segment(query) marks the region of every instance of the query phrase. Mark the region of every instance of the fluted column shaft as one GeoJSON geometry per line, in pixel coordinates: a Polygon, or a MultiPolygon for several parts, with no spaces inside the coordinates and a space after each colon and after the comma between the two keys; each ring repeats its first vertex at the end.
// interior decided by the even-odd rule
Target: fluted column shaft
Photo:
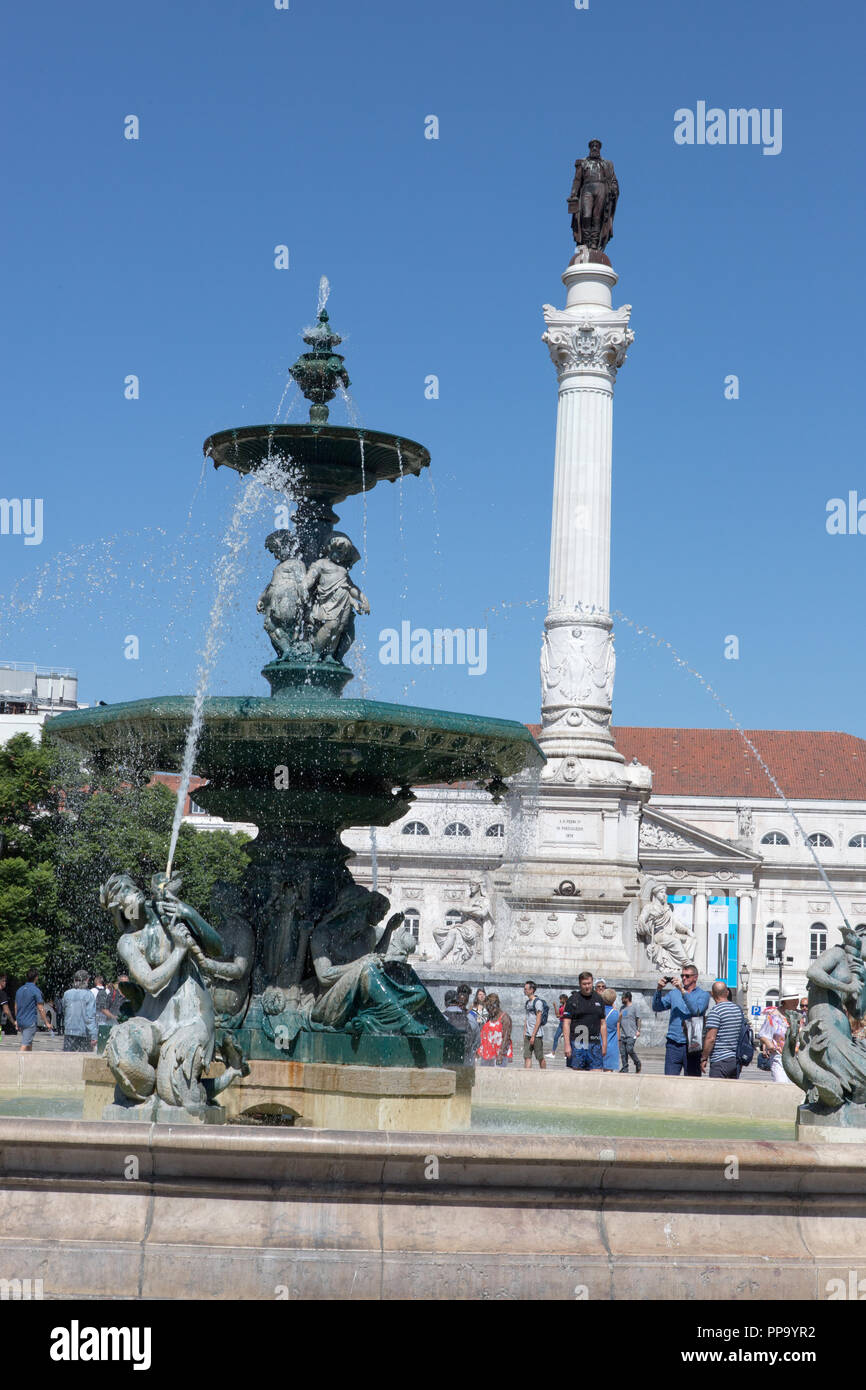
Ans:
{"type": "Polygon", "coordinates": [[[615,663],[609,606],[613,386],[634,335],[628,327],[630,305],[613,310],[610,292],[618,277],[610,266],[584,263],[569,266],[562,278],[569,291],[565,310],[544,306],[547,343],[559,381],[548,609],[542,654],[542,745],[548,755],[570,760],[563,776],[580,777],[580,759],[620,762],[609,729],[615,663]]]}

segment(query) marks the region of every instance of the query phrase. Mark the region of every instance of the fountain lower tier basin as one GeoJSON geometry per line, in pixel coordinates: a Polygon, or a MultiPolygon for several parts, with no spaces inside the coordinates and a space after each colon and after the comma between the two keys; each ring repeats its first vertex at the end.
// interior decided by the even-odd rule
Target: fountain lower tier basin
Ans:
{"type": "MultiPolygon", "coordinates": [[[[246,1117],[272,1117],[299,1127],[363,1131],[392,1130],[445,1133],[469,1129],[474,1068],[463,1066],[395,1065],[393,1060],[380,1065],[356,1064],[342,1056],[329,1063],[281,1060],[250,1060],[249,1074],[220,1094],[219,1105],[228,1123],[246,1117]]],[[[83,1068],[84,1092],[83,1119],[100,1121],[115,1095],[115,1081],[103,1057],[86,1057],[83,1068]]]]}
{"type": "MultiPolygon", "coordinates": [[[[731,1181],[731,1141],[663,1140],[548,1135],[349,1132],[227,1127],[201,1129],[17,1118],[0,1118],[0,1279],[40,1279],[43,1298],[374,1301],[507,1299],[606,1300],[744,1301],[753,1310],[764,1299],[824,1300],[833,1279],[844,1292],[861,1260],[866,1228],[863,1160],[846,1146],[747,1141],[736,1143],[737,1181],[731,1181]]],[[[708,1089],[746,1084],[705,1081],[708,1089]]]]}
{"type": "MultiPolygon", "coordinates": [[[[387,824],[406,812],[411,800],[410,785],[467,781],[486,784],[545,761],[527,728],[517,722],[297,691],[282,697],[212,697],[205,700],[204,723],[195,760],[195,772],[211,784],[195,794],[204,806],[227,819],[251,820],[262,826],[300,824],[323,831],[363,824],[387,824]]],[[[46,726],[47,737],[74,745],[101,770],[179,770],[193,711],[193,697],[171,695],[56,715],[46,726]]]]}
{"type": "Polygon", "coordinates": [[[250,473],[274,460],[287,459],[288,463],[293,496],[321,499],[335,504],[354,494],[368,491],[381,481],[394,481],[408,474],[417,476],[430,462],[429,452],[422,444],[390,434],[359,428],[305,423],[296,425],[263,425],[224,430],[210,436],[203,445],[205,456],[213,459],[215,467],[227,466],[242,474],[250,473]]]}

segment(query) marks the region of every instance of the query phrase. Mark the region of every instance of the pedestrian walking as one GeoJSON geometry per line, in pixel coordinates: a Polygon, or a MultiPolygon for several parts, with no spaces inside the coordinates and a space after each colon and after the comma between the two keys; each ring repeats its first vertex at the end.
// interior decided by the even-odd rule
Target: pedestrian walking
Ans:
{"type": "Polygon", "coordinates": [[[555,1058],[559,1041],[563,1035],[563,1017],[565,1008],[568,998],[567,994],[560,994],[557,1010],[557,1025],[554,1036],[551,1051],[546,1055],[550,1061],[555,1058]]]}
{"type": "Polygon", "coordinates": [[[616,991],[609,987],[603,990],[601,996],[605,1006],[605,1020],[607,1036],[607,1043],[603,1058],[603,1072],[612,1073],[619,1071],[619,1026],[620,1012],[616,1005],[616,991]]]}
{"type": "Polygon", "coordinates": [[[718,980],[711,987],[712,1003],[707,1013],[700,1069],[712,1078],[727,1079],[737,1079],[740,1074],[739,1044],[746,1020],[741,1007],[728,998],[729,991],[725,982],[718,980]]]}
{"type": "Polygon", "coordinates": [[[18,1029],[10,1005],[10,1000],[6,989],[7,977],[4,973],[0,978],[0,1025],[4,1032],[17,1033],[18,1029]]]}
{"type": "Polygon", "coordinates": [[[701,1077],[703,1018],[710,1004],[710,994],[698,986],[698,971],[694,965],[683,968],[682,976],[661,977],[652,1001],[653,1012],[670,1011],[671,1017],[666,1036],[664,1074],[677,1076],[683,1073],[691,1077],[701,1077]]]}
{"type": "Polygon", "coordinates": [[[524,983],[525,1004],[524,1045],[524,1067],[531,1070],[533,1055],[542,1069],[546,1068],[544,1049],[543,1027],[547,1016],[547,1006],[537,996],[537,987],[534,981],[529,980],[524,983]]]}
{"type": "Polygon", "coordinates": [[[65,1026],[63,1052],[89,1052],[95,1047],[97,1038],[97,1019],[96,1000],[89,986],[89,977],[86,971],[78,971],[73,978],[73,987],[64,992],[63,1003],[65,1026]]]}
{"type": "Polygon", "coordinates": [[[512,1022],[510,1015],[502,1010],[499,996],[493,992],[487,995],[486,1005],[488,1016],[482,1027],[478,1052],[479,1065],[489,1067],[500,1065],[508,1065],[513,1061],[512,1022]]]}
{"type": "Polygon", "coordinates": [[[592,972],[585,971],[579,975],[579,989],[572,993],[567,1002],[563,1017],[564,1048],[567,1065],[575,1070],[602,1070],[604,1053],[607,1046],[604,1002],[593,986],[592,972]]]}
{"type": "Polygon", "coordinates": [[[37,1013],[44,1025],[51,1031],[50,1026],[45,1010],[43,996],[38,987],[38,969],[31,968],[27,971],[25,983],[18,989],[15,999],[15,1015],[21,1042],[19,1051],[31,1051],[33,1039],[37,1028],[37,1013]]]}
{"type": "Polygon", "coordinates": [[[629,1072],[629,1058],[633,1061],[636,1073],[640,1073],[642,1064],[635,1050],[635,1044],[640,1034],[641,1022],[634,1005],[631,992],[625,991],[622,996],[622,1005],[619,1021],[619,1032],[620,1072],[629,1072]]]}

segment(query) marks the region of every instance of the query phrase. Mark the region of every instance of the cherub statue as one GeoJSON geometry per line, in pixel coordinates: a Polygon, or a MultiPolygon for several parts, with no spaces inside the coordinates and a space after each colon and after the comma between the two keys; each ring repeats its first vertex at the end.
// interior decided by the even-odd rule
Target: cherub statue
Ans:
{"type": "Polygon", "coordinates": [[[157,873],[151,881],[151,897],[138,888],[130,874],[114,874],[100,887],[100,903],[110,912],[119,935],[118,954],[133,987],[123,991],[138,1004],[135,1016],[112,1027],[104,1054],[122,1095],[153,1117],[155,1100],[184,1109],[197,1118],[204,1118],[216,1095],[249,1069],[229,1039],[221,1049],[227,1069],[216,1080],[201,1080],[216,1052],[213,1003],[206,982],[216,960],[225,953],[222,939],[197,911],[176,896],[182,880],[157,873]]]}
{"type": "Polygon", "coordinates": [[[356,613],[369,614],[369,601],[349,577],[349,569],[361,558],[348,536],[338,532],[331,535],[326,545],[324,555],[313,563],[306,572],[305,584],[307,593],[312,603],[313,648],[320,660],[330,656],[340,663],[355,638],[354,618],[356,613]]]}
{"type": "Polygon", "coordinates": [[[309,605],[306,584],[306,568],[300,556],[297,540],[287,528],[271,532],[265,540],[265,546],[278,561],[268,585],[257,602],[257,611],[264,614],[264,627],[278,656],[285,657],[293,648],[306,639],[309,620],[309,605]]]}

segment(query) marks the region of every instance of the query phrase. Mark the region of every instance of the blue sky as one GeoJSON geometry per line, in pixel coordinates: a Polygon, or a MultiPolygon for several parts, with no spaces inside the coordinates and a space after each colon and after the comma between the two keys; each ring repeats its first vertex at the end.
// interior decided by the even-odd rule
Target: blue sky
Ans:
{"type": "MultiPolygon", "coordinates": [[[[735,1],[716,7],[595,0],[578,12],[572,0],[292,1],[286,12],[263,0],[72,6],[52,0],[8,15],[2,116],[5,181],[2,495],[44,499],[44,542],[0,535],[1,657],[78,667],[83,699],[119,700],[192,689],[215,579],[214,561],[240,485],[235,474],[201,467],[201,441],[215,429],[273,420],[323,273],[331,279],[331,322],[343,334],[354,403],[363,424],[420,439],[432,452],[431,478],[382,485],[367,498],[367,618],[352,693],[533,721],[539,710],[538,654],[547,580],[557,381],[541,339],[543,302],[564,303],[560,276],[573,250],[565,203],[575,159],[597,134],[623,188],[610,252],[636,336],[615,396],[612,604],[669,642],[709,679],[745,727],[838,728],[866,736],[862,602],[866,536],[826,534],[827,500],[866,488],[862,443],[863,15],[857,6],[735,1]],[[488,673],[380,665],[377,633],[406,619],[415,626],[488,627],[488,673]],[[674,111],[697,104],[783,109],[783,148],[675,145],[674,111]],[[274,270],[274,245],[289,245],[290,269],[274,270]],[[124,400],[124,377],[140,376],[140,400],[124,400]],[[122,138],[126,115],[140,117],[140,140],[122,138]],[[140,637],[140,660],[124,659],[126,635],[140,637]],[[727,635],[739,637],[740,660],[723,659],[727,635]],[[740,399],[724,399],[727,374],[739,376],[740,399]],[[440,377],[440,399],[424,399],[427,375],[440,377]],[[440,139],[423,138],[427,115],[439,117],[440,139]]],[[[725,716],[664,650],[620,624],[614,718],[619,724],[716,725],[725,716]]],[[[260,540],[273,523],[265,512],[254,527],[244,572],[228,615],[213,691],[267,693],[258,673],[270,650],[253,608],[270,570],[260,540]]],[[[361,544],[362,503],[340,507],[343,527],[361,544]]]]}

